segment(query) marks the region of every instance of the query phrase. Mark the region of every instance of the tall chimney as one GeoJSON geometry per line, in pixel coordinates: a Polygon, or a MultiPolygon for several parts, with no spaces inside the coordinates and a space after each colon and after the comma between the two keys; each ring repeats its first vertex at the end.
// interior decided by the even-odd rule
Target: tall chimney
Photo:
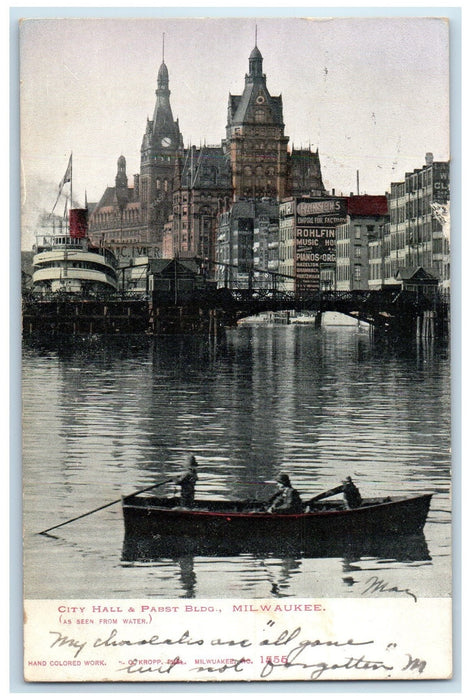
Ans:
{"type": "Polygon", "coordinates": [[[433,164],[433,153],[429,152],[425,154],[425,162],[426,166],[429,166],[433,164]]]}

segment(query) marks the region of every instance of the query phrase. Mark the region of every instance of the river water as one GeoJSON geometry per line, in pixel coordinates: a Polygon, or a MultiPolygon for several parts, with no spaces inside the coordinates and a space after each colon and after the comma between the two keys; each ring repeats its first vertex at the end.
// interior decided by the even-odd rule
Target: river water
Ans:
{"type": "MultiPolygon", "coordinates": [[[[26,341],[23,350],[23,399],[24,549],[25,592],[26,598],[178,598],[357,597],[363,595],[371,576],[378,576],[392,587],[411,590],[416,596],[451,596],[450,397],[450,368],[447,348],[435,344],[398,346],[376,341],[356,327],[246,326],[227,331],[226,339],[214,348],[206,337],[124,338],[92,337],[55,345],[26,341]],[[194,452],[199,464],[198,496],[224,499],[268,496],[275,487],[266,483],[283,469],[304,497],[338,485],[349,474],[365,496],[434,493],[423,537],[411,538],[367,551],[360,549],[306,556],[250,553],[231,556],[138,557],[122,547],[124,533],[120,503],[52,531],[48,537],[36,533],[180,472],[185,453],[194,452]]],[[[172,496],[174,486],[165,486],[160,491],[172,496]]]]}

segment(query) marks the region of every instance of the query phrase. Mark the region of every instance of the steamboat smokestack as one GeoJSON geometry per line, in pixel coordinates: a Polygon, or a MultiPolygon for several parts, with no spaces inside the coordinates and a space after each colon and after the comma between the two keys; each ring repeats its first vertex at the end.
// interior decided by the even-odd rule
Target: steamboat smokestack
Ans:
{"type": "Polygon", "coordinates": [[[79,239],[86,238],[88,233],[88,213],[87,209],[69,209],[69,234],[71,238],[79,239]]]}

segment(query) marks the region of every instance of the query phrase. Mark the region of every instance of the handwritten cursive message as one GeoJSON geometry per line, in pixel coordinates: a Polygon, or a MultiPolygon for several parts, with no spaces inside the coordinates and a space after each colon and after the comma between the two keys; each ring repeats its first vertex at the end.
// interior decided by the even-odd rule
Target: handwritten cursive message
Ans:
{"type": "MultiPolygon", "coordinates": [[[[59,631],[51,630],[51,649],[58,648],[67,649],[75,660],[90,648],[94,649],[111,648],[115,649],[157,647],[186,649],[201,646],[250,649],[252,653],[257,646],[264,654],[254,654],[260,664],[259,678],[266,679],[274,674],[278,677],[288,670],[296,669],[311,680],[317,680],[328,675],[328,671],[354,671],[374,673],[381,672],[392,672],[396,667],[384,658],[378,658],[374,655],[362,653],[358,648],[369,647],[373,651],[375,644],[373,639],[352,638],[346,639],[324,639],[307,637],[301,625],[291,629],[276,629],[277,625],[271,619],[266,625],[272,628],[273,634],[257,642],[250,639],[215,638],[207,639],[188,630],[171,637],[157,633],[150,636],[122,636],[115,627],[105,637],[99,636],[90,641],[70,636],[59,631]],[[271,647],[281,651],[275,656],[264,652],[271,647]],[[327,659],[323,655],[326,649],[330,652],[327,659]]],[[[143,663],[135,656],[124,665],[117,667],[116,671],[130,676],[148,674],[169,675],[182,665],[188,666],[189,674],[223,674],[230,671],[236,674],[243,674],[248,666],[254,665],[252,656],[213,662],[200,662],[193,665],[183,658],[190,658],[180,650],[178,655],[163,662],[160,658],[157,663],[143,663]]],[[[427,663],[424,659],[413,659],[409,652],[404,652],[404,664],[420,674],[424,672],[427,663]]],[[[396,644],[392,643],[387,651],[396,644]]]]}
{"type": "Polygon", "coordinates": [[[262,681],[307,680],[428,679],[447,676],[451,672],[449,612],[451,607],[442,600],[418,600],[405,589],[392,591],[387,582],[371,577],[367,585],[381,594],[374,598],[346,600],[240,604],[234,601],[221,601],[216,605],[192,604],[190,613],[185,611],[186,606],[178,603],[162,606],[132,603],[109,605],[83,602],[79,605],[47,602],[38,608],[31,602],[26,606],[25,643],[25,676],[32,680],[72,680],[157,681],[258,680],[262,681]],[[427,635],[420,634],[426,620],[427,635]]]}

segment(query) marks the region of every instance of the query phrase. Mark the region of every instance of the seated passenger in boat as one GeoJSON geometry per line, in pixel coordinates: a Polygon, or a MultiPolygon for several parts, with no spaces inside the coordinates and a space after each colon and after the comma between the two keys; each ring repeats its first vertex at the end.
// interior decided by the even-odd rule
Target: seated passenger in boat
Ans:
{"type": "Polygon", "coordinates": [[[198,465],[194,455],[188,454],[185,460],[186,471],[174,480],[174,484],[181,486],[180,507],[191,509],[194,505],[195,484],[198,478],[196,468],[198,465]]]}
{"type": "Polygon", "coordinates": [[[276,493],[271,496],[268,502],[268,512],[284,514],[292,514],[301,513],[304,511],[304,507],[298,491],[292,487],[288,474],[284,473],[280,473],[277,478],[277,482],[280,488],[276,493]]]}
{"type": "Polygon", "coordinates": [[[349,475],[345,480],[342,481],[343,487],[343,497],[345,505],[347,509],[352,509],[360,507],[362,502],[362,498],[359,490],[353,482],[349,475]]]}

